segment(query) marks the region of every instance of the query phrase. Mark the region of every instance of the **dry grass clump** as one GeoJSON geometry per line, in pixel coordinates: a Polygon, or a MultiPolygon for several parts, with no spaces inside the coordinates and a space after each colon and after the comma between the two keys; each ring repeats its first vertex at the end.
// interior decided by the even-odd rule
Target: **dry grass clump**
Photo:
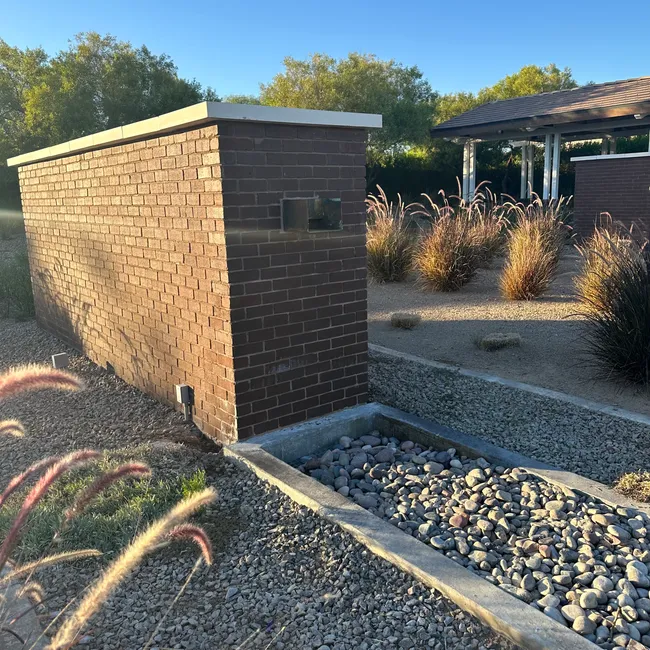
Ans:
{"type": "Polygon", "coordinates": [[[605,294],[603,283],[605,278],[609,276],[611,269],[615,267],[614,259],[618,248],[627,246],[631,236],[631,231],[628,232],[614,225],[610,215],[604,214],[601,218],[601,223],[583,244],[575,247],[585,260],[580,274],[575,278],[574,283],[577,293],[581,298],[583,309],[597,312],[604,310],[603,298],[605,294]]]}
{"type": "Polygon", "coordinates": [[[473,278],[483,259],[482,251],[476,240],[471,223],[464,219],[445,212],[433,225],[430,231],[422,237],[415,255],[415,267],[418,274],[418,282],[424,289],[443,291],[455,291],[461,288],[473,278]]]}
{"type": "Polygon", "coordinates": [[[426,202],[417,205],[414,214],[425,216],[431,227],[422,237],[415,254],[414,266],[418,274],[420,285],[427,289],[446,291],[456,291],[472,279],[479,267],[487,265],[502,248],[506,221],[504,216],[510,208],[499,204],[494,194],[485,186],[479,186],[473,199],[469,202],[453,196],[454,204],[442,193],[442,207],[434,202],[430,196],[423,194],[426,202]]]}
{"type": "Polygon", "coordinates": [[[512,206],[516,216],[516,224],[510,230],[508,236],[506,261],[500,280],[501,289],[504,296],[512,300],[530,300],[541,296],[548,288],[556,274],[560,259],[567,237],[567,228],[563,222],[563,200],[546,205],[536,196],[528,207],[519,204],[512,206]]]}
{"type": "Polygon", "coordinates": [[[613,376],[635,383],[646,385],[650,383],[650,278],[648,241],[639,241],[632,237],[611,237],[602,230],[591,240],[603,248],[599,253],[595,248],[582,250],[587,260],[591,257],[599,261],[586,263],[581,276],[576,283],[578,301],[586,321],[585,342],[596,364],[606,376],[613,376]]]}
{"type": "Polygon", "coordinates": [[[645,502],[650,502],[650,472],[643,470],[637,470],[639,471],[626,473],[619,477],[613,487],[619,492],[634,499],[645,502]]]}
{"type": "Polygon", "coordinates": [[[494,333],[477,339],[475,344],[481,349],[490,352],[512,347],[519,347],[521,344],[521,336],[516,333],[494,333]]]}
{"type": "Polygon", "coordinates": [[[401,312],[391,314],[391,325],[395,328],[410,330],[417,326],[421,321],[421,317],[417,314],[401,312]]]}
{"type": "Polygon", "coordinates": [[[500,220],[479,218],[474,220],[471,226],[471,236],[479,250],[481,258],[480,262],[481,266],[489,265],[493,258],[503,250],[504,244],[504,225],[500,220]]]}
{"type": "Polygon", "coordinates": [[[405,205],[399,195],[397,203],[389,202],[382,188],[378,186],[379,196],[370,194],[366,200],[367,210],[367,258],[369,277],[379,283],[403,281],[411,270],[415,245],[415,238],[409,226],[409,217],[410,205],[405,205]]]}

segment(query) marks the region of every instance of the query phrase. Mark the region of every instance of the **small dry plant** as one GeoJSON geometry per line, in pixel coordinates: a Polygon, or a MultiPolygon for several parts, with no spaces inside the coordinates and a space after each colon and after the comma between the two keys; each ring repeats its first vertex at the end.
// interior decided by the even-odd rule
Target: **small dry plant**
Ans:
{"type": "Polygon", "coordinates": [[[556,275],[561,255],[567,240],[568,229],[563,222],[567,211],[565,198],[545,204],[536,194],[529,206],[512,203],[509,207],[516,217],[516,224],[509,230],[505,265],[500,280],[501,289],[504,296],[512,300],[531,300],[540,296],[545,292],[556,275]]]}
{"type": "Polygon", "coordinates": [[[367,256],[368,270],[370,278],[378,283],[395,282],[403,281],[411,270],[413,259],[415,238],[409,225],[410,221],[409,216],[411,206],[404,203],[399,195],[396,203],[390,202],[382,188],[378,186],[378,196],[370,194],[366,200],[367,210],[367,256]]]}
{"type": "Polygon", "coordinates": [[[621,493],[642,502],[650,502],[650,472],[643,470],[626,473],[620,476],[614,484],[614,488],[621,493]]]}
{"type": "MultiPolygon", "coordinates": [[[[59,456],[48,457],[34,464],[12,479],[0,495],[0,508],[6,507],[8,499],[18,497],[18,492],[24,490],[26,494],[0,546],[0,588],[6,589],[19,578],[29,581],[35,572],[52,564],[102,555],[98,550],[89,548],[59,553],[49,552],[63,532],[110,486],[128,478],[147,476],[151,471],[143,463],[127,463],[100,475],[76,495],[74,501],[61,515],[59,527],[53,531],[47,553],[35,561],[16,563],[10,559],[36,514],[39,505],[61,478],[80,468],[92,465],[101,457],[100,452],[86,449],[59,456]]],[[[146,555],[175,539],[191,540],[200,547],[201,554],[190,576],[198,569],[201,563],[211,564],[212,554],[210,541],[202,529],[187,522],[188,518],[216,497],[214,490],[208,488],[183,500],[136,537],[117,557],[85,592],[76,606],[71,606],[70,611],[48,644],[48,650],[66,650],[76,644],[84,628],[105,601],[126,578],[146,555]]],[[[45,367],[25,366],[0,375],[0,401],[32,390],[53,389],[76,391],[82,388],[81,382],[71,374],[45,367]]],[[[0,434],[10,436],[25,436],[24,428],[17,420],[0,421],[0,434]]],[[[17,635],[3,610],[9,605],[3,598],[0,602],[0,634],[17,635]]],[[[57,617],[51,626],[61,622],[57,617]]],[[[21,640],[27,649],[26,640],[21,640]]]]}
{"type": "Polygon", "coordinates": [[[516,347],[520,347],[522,339],[520,335],[516,333],[494,333],[482,337],[478,337],[475,341],[476,346],[480,349],[491,352],[507,348],[516,347]]]}
{"type": "Polygon", "coordinates": [[[402,312],[396,312],[391,315],[391,326],[400,329],[411,330],[421,323],[421,318],[418,314],[402,312]]]}

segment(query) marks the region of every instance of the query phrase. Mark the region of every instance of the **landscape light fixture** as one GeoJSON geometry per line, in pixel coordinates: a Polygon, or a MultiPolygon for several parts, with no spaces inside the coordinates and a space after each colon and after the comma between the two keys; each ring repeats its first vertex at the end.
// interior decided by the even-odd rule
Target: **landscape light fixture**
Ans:
{"type": "Polygon", "coordinates": [[[63,352],[64,353],[59,353],[52,355],[51,359],[53,368],[60,369],[67,368],[69,364],[69,358],[67,353],[63,352]]]}
{"type": "Polygon", "coordinates": [[[191,406],[193,402],[193,390],[188,384],[179,384],[175,386],[176,398],[177,402],[181,404],[183,408],[183,413],[185,422],[191,421],[191,406]]]}

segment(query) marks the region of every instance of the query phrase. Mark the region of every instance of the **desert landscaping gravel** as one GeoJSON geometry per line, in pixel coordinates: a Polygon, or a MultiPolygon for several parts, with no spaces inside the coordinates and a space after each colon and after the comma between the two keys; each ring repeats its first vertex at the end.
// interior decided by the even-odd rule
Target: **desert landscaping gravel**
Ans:
{"type": "MultiPolygon", "coordinates": [[[[152,648],[258,648],[338,650],[391,648],[480,649],[513,647],[444,598],[378,558],[333,525],[326,523],[246,471],[224,460],[213,445],[200,441],[179,414],[147,397],[79,355],[71,355],[71,369],[86,381],[86,390],[78,395],[44,392],[28,394],[1,404],[0,418],[20,418],[28,429],[25,439],[0,439],[1,482],[42,456],[82,447],[132,449],[134,456],[146,458],[156,475],[187,474],[205,467],[208,482],[218,489],[218,500],[200,519],[215,544],[215,566],[200,569],[152,639],[152,648]]],[[[144,647],[194,565],[195,551],[175,546],[152,555],[114,595],[91,622],[81,647],[106,650],[128,650],[144,647]]],[[[24,362],[48,362],[51,354],[67,350],[65,346],[33,324],[0,320],[0,371],[24,362]]],[[[38,576],[48,598],[41,615],[46,624],[86,587],[100,569],[96,562],[44,569],[38,576]]]]}
{"type": "Polygon", "coordinates": [[[522,469],[495,466],[480,458],[474,460],[458,456],[455,449],[438,450],[372,432],[355,440],[343,436],[335,447],[318,456],[301,459],[300,470],[426,544],[494,584],[604,648],[640,650],[650,647],[650,516],[631,508],[613,508],[595,499],[548,483],[522,469]]]}
{"type": "Polygon", "coordinates": [[[369,380],[371,399],[440,423],[541,461],[609,484],[623,473],[650,467],[650,426],[598,413],[562,402],[439,369],[372,351],[369,367],[369,380]]]}

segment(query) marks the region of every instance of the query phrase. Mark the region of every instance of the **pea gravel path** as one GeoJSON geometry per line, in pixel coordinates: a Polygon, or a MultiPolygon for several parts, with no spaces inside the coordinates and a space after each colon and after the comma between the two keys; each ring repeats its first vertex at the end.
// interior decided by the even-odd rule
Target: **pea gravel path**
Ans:
{"type": "Polygon", "coordinates": [[[610,483],[624,472],[639,469],[650,469],[650,427],[510,388],[409,361],[401,360],[372,350],[369,368],[371,399],[384,403],[435,421],[536,459],[605,483],[610,483]]]}
{"type": "MultiPolygon", "coordinates": [[[[87,391],[76,395],[44,392],[29,394],[2,404],[0,417],[21,417],[29,434],[23,439],[0,439],[0,480],[5,483],[8,477],[43,455],[82,447],[113,448],[128,446],[135,457],[145,457],[156,474],[189,473],[202,466],[219,493],[218,501],[205,516],[217,552],[215,566],[196,575],[154,638],[153,648],[267,648],[335,650],[393,648],[433,648],[437,650],[513,648],[443,598],[373,555],[336,527],[327,524],[244,470],[227,463],[210,445],[203,446],[176,413],[145,396],[76,354],[70,368],[86,380],[87,391]]],[[[192,567],[195,553],[177,548],[150,557],[100,611],[82,641],[83,647],[106,650],[129,650],[143,647],[192,567]]],[[[0,371],[19,363],[48,361],[51,354],[66,348],[34,324],[0,320],[0,371]]],[[[42,619],[49,620],[83,589],[99,569],[94,563],[54,567],[38,575],[49,597],[42,619]]]]}

